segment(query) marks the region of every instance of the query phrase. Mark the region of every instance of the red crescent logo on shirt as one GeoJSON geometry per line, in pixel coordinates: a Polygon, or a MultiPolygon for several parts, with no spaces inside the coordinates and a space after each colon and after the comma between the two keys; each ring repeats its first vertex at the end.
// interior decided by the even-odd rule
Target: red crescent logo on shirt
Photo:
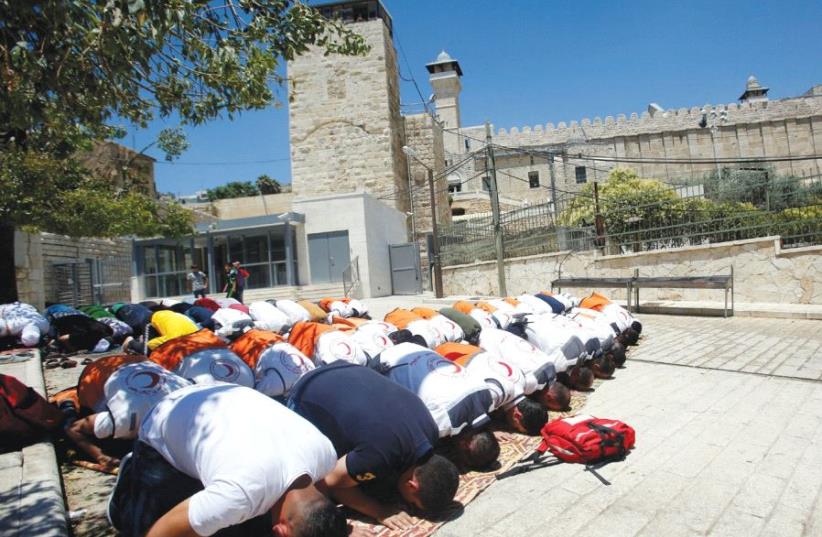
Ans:
{"type": "Polygon", "coordinates": [[[353,349],[348,343],[343,341],[338,341],[335,346],[335,350],[334,354],[338,356],[351,356],[353,353],[353,349]]]}
{"type": "Polygon", "coordinates": [[[306,363],[306,359],[295,353],[290,353],[283,351],[280,355],[280,361],[282,365],[286,370],[295,375],[300,375],[308,371],[308,367],[306,363]]]}
{"type": "Polygon", "coordinates": [[[442,375],[452,377],[462,375],[463,369],[459,364],[447,360],[437,355],[429,358],[427,363],[429,371],[442,375]]]}
{"type": "Polygon", "coordinates": [[[382,335],[377,335],[375,339],[375,342],[381,347],[385,347],[389,346],[390,341],[386,336],[382,335]]]}
{"type": "Polygon", "coordinates": [[[126,384],[129,390],[139,393],[145,394],[155,392],[161,383],[162,379],[158,373],[151,371],[138,371],[131,374],[126,380],[126,384]]]}
{"type": "Polygon", "coordinates": [[[211,374],[215,379],[230,382],[236,381],[240,374],[240,372],[233,363],[221,359],[217,359],[210,365],[209,370],[211,374]]]}
{"type": "Polygon", "coordinates": [[[512,367],[508,364],[504,362],[500,361],[496,361],[506,372],[506,376],[508,377],[512,377],[514,372],[512,367]]]}

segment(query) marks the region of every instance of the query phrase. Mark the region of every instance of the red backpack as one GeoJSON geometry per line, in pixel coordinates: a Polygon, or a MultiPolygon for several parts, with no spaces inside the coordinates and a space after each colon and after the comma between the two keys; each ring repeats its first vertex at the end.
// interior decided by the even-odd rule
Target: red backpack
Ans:
{"type": "Polygon", "coordinates": [[[46,433],[57,430],[61,425],[64,419],[64,415],[56,406],[51,404],[35,391],[12,376],[0,374],[0,453],[19,450],[23,447],[36,442],[46,433]]]}
{"type": "Polygon", "coordinates": [[[538,449],[539,454],[549,451],[560,460],[567,462],[589,464],[623,459],[635,444],[635,432],[633,428],[618,420],[598,418],[584,415],[554,420],[546,424],[541,431],[543,440],[538,449]]]}

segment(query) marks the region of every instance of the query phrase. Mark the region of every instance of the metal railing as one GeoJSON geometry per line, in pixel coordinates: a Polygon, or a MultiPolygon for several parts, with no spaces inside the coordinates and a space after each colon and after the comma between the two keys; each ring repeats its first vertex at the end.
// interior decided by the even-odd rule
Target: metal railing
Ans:
{"type": "MultiPolygon", "coordinates": [[[[596,206],[591,192],[569,193],[555,205],[548,203],[530,206],[503,213],[501,218],[506,258],[571,250],[580,251],[600,248],[606,255],[700,245],[778,235],[784,248],[822,244],[822,176],[798,177],[770,177],[767,173],[732,170],[723,170],[722,176],[708,176],[675,184],[647,183],[647,190],[614,194],[602,193],[599,199],[599,212],[604,230],[598,237],[595,230],[596,206]]],[[[489,216],[452,223],[442,229],[440,242],[441,257],[445,266],[495,259],[493,224],[489,216]]]]}
{"type": "Polygon", "coordinates": [[[357,255],[344,270],[342,274],[344,293],[345,298],[349,298],[354,289],[360,285],[360,276],[358,259],[357,255]]]}

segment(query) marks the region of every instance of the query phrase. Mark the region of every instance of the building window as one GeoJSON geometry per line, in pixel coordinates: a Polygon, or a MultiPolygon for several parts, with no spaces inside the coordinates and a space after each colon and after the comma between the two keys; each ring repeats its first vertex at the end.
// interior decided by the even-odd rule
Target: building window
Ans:
{"type": "Polygon", "coordinates": [[[448,189],[449,193],[458,193],[462,191],[462,183],[456,183],[448,185],[448,189]]]}
{"type": "Polygon", "coordinates": [[[470,139],[465,138],[464,141],[465,150],[468,151],[470,151],[470,139]]]}
{"type": "Polygon", "coordinates": [[[529,171],[528,176],[529,188],[537,188],[540,186],[539,173],[538,171],[529,171]]]}
{"type": "Polygon", "coordinates": [[[585,166],[575,166],[575,173],[576,183],[578,184],[587,183],[587,171],[585,166]]]}
{"type": "Polygon", "coordinates": [[[466,209],[464,208],[452,208],[451,212],[452,216],[462,216],[466,214],[466,209]]]}
{"type": "Polygon", "coordinates": [[[490,192],[491,189],[490,184],[490,178],[487,176],[483,176],[482,179],[482,187],[483,191],[490,192]]]}

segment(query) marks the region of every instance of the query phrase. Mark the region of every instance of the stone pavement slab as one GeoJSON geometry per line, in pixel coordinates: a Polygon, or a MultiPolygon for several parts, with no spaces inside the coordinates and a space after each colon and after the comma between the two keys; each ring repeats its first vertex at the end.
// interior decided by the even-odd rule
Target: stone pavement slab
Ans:
{"type": "MultiPolygon", "coordinates": [[[[21,451],[0,455],[0,533],[3,537],[30,536],[63,537],[68,535],[65,508],[60,478],[53,446],[50,442],[42,442],[26,447],[21,451]]],[[[46,397],[39,351],[29,350],[30,357],[26,361],[0,363],[0,373],[14,376],[46,397]]]]}
{"type": "Polygon", "coordinates": [[[822,535],[822,381],[809,381],[797,374],[816,366],[822,358],[817,355],[822,325],[817,322],[755,319],[697,319],[689,317],[641,316],[645,335],[639,347],[630,351],[628,366],[590,395],[584,413],[621,419],[637,428],[637,447],[624,462],[607,465],[598,472],[612,484],[606,487],[580,465],[565,464],[536,470],[498,481],[467,507],[462,517],[443,526],[436,536],[580,536],[807,535],[822,535]],[[773,375],[796,349],[810,349],[787,378],[773,375]],[[750,374],[744,367],[757,356],[763,356],[762,374],[750,374]],[[739,364],[722,367],[740,356],[739,364]],[[695,348],[700,339],[709,342],[695,348]],[[678,364],[681,359],[695,364],[678,364]]]}

